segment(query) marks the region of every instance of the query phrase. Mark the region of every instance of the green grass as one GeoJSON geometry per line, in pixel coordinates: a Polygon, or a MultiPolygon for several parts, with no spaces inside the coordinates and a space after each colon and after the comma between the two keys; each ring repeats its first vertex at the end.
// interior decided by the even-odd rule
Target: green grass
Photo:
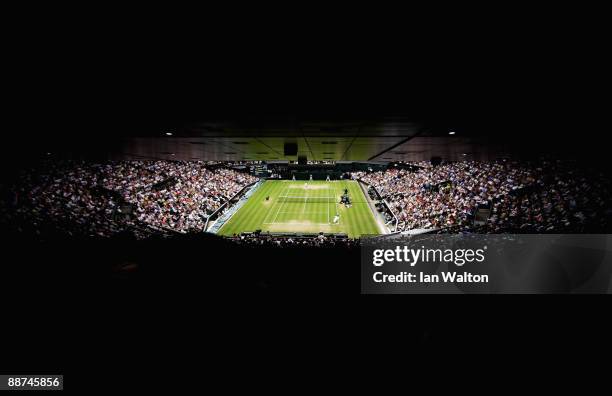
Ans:
{"type": "Polygon", "coordinates": [[[251,232],[259,229],[272,232],[331,233],[345,233],[352,237],[380,234],[380,229],[357,181],[309,181],[305,187],[306,181],[273,181],[269,180],[264,183],[218,232],[221,235],[229,236],[243,232],[251,232]],[[349,190],[349,194],[352,204],[350,209],[339,203],[345,188],[349,190]],[[333,223],[336,213],[340,216],[337,224],[333,223]],[[280,197],[294,197],[288,200],[280,197]],[[266,200],[269,195],[270,199],[266,200]]]}

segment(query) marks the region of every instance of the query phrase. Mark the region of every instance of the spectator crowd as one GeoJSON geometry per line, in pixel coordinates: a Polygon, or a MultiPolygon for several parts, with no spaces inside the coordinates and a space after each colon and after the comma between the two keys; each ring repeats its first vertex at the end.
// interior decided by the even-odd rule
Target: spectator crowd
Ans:
{"type": "Polygon", "coordinates": [[[285,247],[308,247],[321,248],[341,246],[346,247],[359,246],[357,239],[350,238],[345,235],[326,235],[322,233],[316,236],[284,235],[277,235],[266,233],[244,233],[230,237],[234,242],[241,245],[258,246],[285,247]]]}
{"type": "Polygon", "coordinates": [[[47,164],[43,170],[38,169],[24,172],[19,178],[19,183],[10,190],[9,207],[4,204],[3,216],[5,220],[12,218],[21,226],[36,228],[53,227],[60,228],[69,234],[92,235],[105,237],[153,226],[162,229],[181,232],[202,231],[208,217],[224,203],[246,186],[257,180],[253,176],[231,169],[220,167],[209,167],[207,163],[171,161],[125,161],[103,164],[94,164],[82,162],[55,162],[47,164]]]}
{"type": "Polygon", "coordinates": [[[383,171],[367,173],[363,172],[354,173],[353,177],[362,180],[376,188],[398,219],[397,230],[424,229],[441,229],[453,227],[457,230],[473,229],[476,212],[480,208],[491,211],[485,226],[478,229],[484,232],[579,232],[604,229],[609,226],[612,213],[610,180],[602,173],[581,168],[572,163],[559,161],[524,162],[505,160],[490,162],[480,162],[470,161],[447,163],[435,167],[425,163],[417,163],[418,171],[393,168],[383,171]]]}
{"type": "MultiPolygon", "coordinates": [[[[600,170],[587,169],[570,162],[558,161],[529,162],[501,160],[492,162],[466,161],[440,164],[416,163],[409,167],[392,167],[383,171],[353,173],[353,178],[360,179],[375,188],[378,194],[370,192],[370,196],[384,199],[395,216],[386,215],[389,222],[397,220],[397,230],[430,229],[495,233],[516,232],[548,233],[609,231],[612,218],[612,186],[608,177],[600,170]],[[478,209],[484,209],[488,216],[480,226],[476,227],[475,220],[478,209]]],[[[145,238],[150,231],[202,232],[209,216],[243,188],[255,182],[257,178],[219,163],[168,161],[127,161],[98,164],[91,163],[54,161],[45,165],[44,169],[32,169],[19,175],[18,182],[11,186],[1,186],[3,197],[0,207],[0,216],[5,226],[21,228],[28,227],[36,232],[46,228],[60,229],[69,234],[107,237],[126,232],[145,238]]],[[[267,234],[243,234],[231,238],[239,244],[275,246],[309,246],[320,247],[357,244],[355,240],[339,236],[320,235],[313,237],[274,236],[267,234]]]]}

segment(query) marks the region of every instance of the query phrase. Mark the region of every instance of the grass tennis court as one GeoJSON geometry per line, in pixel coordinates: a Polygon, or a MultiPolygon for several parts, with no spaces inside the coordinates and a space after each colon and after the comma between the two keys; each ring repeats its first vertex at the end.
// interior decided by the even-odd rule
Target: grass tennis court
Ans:
{"type": "Polygon", "coordinates": [[[218,234],[229,236],[243,232],[251,232],[259,229],[272,232],[333,233],[345,233],[352,237],[358,237],[362,235],[372,235],[382,233],[360,187],[356,181],[304,181],[268,180],[255,192],[237,213],[233,215],[223,227],[219,230],[218,234]],[[351,204],[348,208],[339,203],[345,189],[348,189],[351,204]]]}

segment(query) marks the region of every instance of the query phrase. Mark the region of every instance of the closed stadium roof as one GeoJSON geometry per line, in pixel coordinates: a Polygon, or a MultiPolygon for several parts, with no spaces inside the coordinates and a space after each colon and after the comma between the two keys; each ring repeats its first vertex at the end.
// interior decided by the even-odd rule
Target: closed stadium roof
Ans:
{"type": "MultiPolygon", "coordinates": [[[[125,103],[118,109],[114,107],[106,113],[103,109],[71,115],[63,120],[43,119],[43,124],[27,128],[43,131],[37,140],[31,140],[27,134],[22,134],[20,145],[43,154],[49,152],[66,154],[72,157],[90,157],[112,159],[150,159],[240,161],[294,161],[303,155],[310,161],[422,161],[437,157],[450,161],[470,159],[489,160],[518,153],[522,155],[536,154],[557,149],[573,154],[588,153],[603,146],[593,145],[585,138],[590,132],[583,124],[548,116],[544,113],[533,114],[502,103],[470,102],[455,101],[439,106],[431,101],[423,103],[396,101],[392,107],[389,100],[374,107],[372,98],[366,103],[345,102],[344,107],[325,106],[328,110],[303,114],[272,105],[279,112],[270,114],[265,112],[265,102],[257,106],[256,100],[234,107],[227,103],[213,107],[210,102],[200,105],[190,104],[188,110],[183,111],[183,103],[140,101],[134,109],[125,103]],[[295,143],[298,147],[298,155],[286,156],[282,147],[287,143],[295,143]],[[573,139],[563,139],[562,132],[581,132],[573,139]],[[398,106],[413,110],[397,111],[398,106]]],[[[296,104],[300,108],[307,108],[307,98],[296,104]]]]}
{"type": "Polygon", "coordinates": [[[220,160],[234,161],[247,160],[269,161],[286,160],[293,161],[302,155],[311,161],[414,161],[429,160],[433,155],[448,160],[459,160],[468,157],[478,159],[488,159],[492,156],[499,156],[501,150],[475,134],[467,135],[462,128],[455,128],[445,125],[436,125],[390,117],[376,120],[320,121],[314,120],[256,120],[248,122],[232,122],[226,121],[189,123],[178,126],[166,126],[145,134],[124,138],[120,149],[113,154],[118,158],[143,159],[220,160]],[[288,143],[296,143],[298,148],[298,155],[285,155],[284,145],[288,143]],[[450,136],[449,130],[458,131],[450,136]]]}

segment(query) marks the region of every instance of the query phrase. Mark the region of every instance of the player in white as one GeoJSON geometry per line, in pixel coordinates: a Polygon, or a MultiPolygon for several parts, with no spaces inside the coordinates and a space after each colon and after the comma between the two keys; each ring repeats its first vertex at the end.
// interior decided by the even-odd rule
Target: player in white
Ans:
{"type": "Polygon", "coordinates": [[[296,180],[295,175],[296,174],[293,174],[292,179],[294,182],[296,180]]]}
{"type": "Polygon", "coordinates": [[[333,220],[334,225],[335,224],[339,224],[338,223],[340,216],[337,214],[336,214],[333,220]]]}
{"type": "Polygon", "coordinates": [[[330,177],[331,176],[327,175],[326,180],[328,183],[330,181],[330,177]]]}
{"type": "Polygon", "coordinates": [[[312,175],[310,175],[310,181],[314,180],[313,179],[312,175]]]}

